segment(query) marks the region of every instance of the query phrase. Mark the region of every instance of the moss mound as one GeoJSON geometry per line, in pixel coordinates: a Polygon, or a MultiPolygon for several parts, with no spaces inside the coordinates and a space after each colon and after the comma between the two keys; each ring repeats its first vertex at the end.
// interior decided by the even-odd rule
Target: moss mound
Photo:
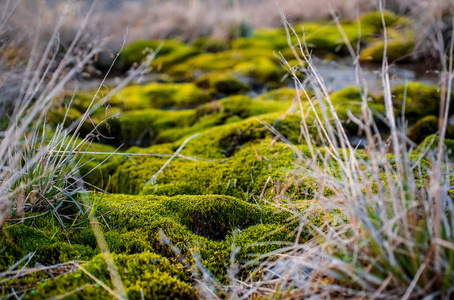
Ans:
{"type": "MultiPolygon", "coordinates": [[[[219,194],[235,196],[249,202],[254,202],[254,198],[261,194],[265,196],[274,195],[273,182],[285,180],[285,173],[291,173],[292,163],[296,161],[296,157],[290,149],[279,143],[273,149],[270,140],[251,144],[246,146],[234,155],[227,159],[211,161],[206,161],[175,160],[169,164],[157,178],[155,184],[145,185],[162,166],[166,162],[167,158],[138,157],[133,160],[142,166],[141,170],[136,168],[132,162],[126,162],[120,167],[112,178],[112,191],[133,194],[141,192],[143,194],[168,195],[191,194],[195,195],[206,194],[219,194]],[[265,188],[267,180],[270,184],[265,188]]],[[[288,182],[292,182],[291,176],[288,182]]]]}
{"type": "MultiPolygon", "coordinates": [[[[407,134],[408,138],[417,144],[421,143],[429,136],[438,133],[439,129],[439,120],[436,116],[430,115],[419,120],[411,127],[407,134]]],[[[454,139],[454,126],[448,125],[446,129],[446,139],[454,139]]]]}
{"type": "MultiPolygon", "coordinates": [[[[386,44],[387,48],[386,53],[386,57],[389,62],[403,61],[407,61],[411,58],[410,55],[413,51],[414,47],[414,43],[413,39],[410,35],[409,37],[397,37],[389,39],[386,44]]],[[[370,62],[381,63],[383,60],[385,45],[385,41],[376,41],[362,51],[360,56],[360,60],[366,62],[370,62]]]]}
{"type": "Polygon", "coordinates": [[[383,27],[383,19],[386,27],[394,25],[398,21],[402,22],[406,22],[408,21],[404,18],[392,12],[388,11],[384,11],[383,15],[378,11],[373,11],[375,12],[370,12],[362,15],[359,20],[361,26],[369,27],[373,28],[377,31],[379,32],[383,27]]]}
{"type": "MultiPolygon", "coordinates": [[[[438,146],[439,141],[439,137],[436,135],[429,135],[419,144],[417,149],[415,150],[421,152],[428,150],[436,150],[438,146]]],[[[449,159],[454,160],[454,139],[444,139],[444,144],[447,150],[447,152],[449,159]]],[[[451,196],[454,194],[454,190],[451,189],[450,192],[451,196]]],[[[451,185],[454,180],[451,175],[451,185]]]]}
{"type": "Polygon", "coordinates": [[[229,50],[231,46],[229,45],[231,44],[229,40],[218,38],[212,38],[202,37],[197,39],[193,42],[193,46],[202,51],[205,52],[213,53],[225,51],[229,50]]]}
{"type": "Polygon", "coordinates": [[[179,84],[155,83],[154,82],[142,86],[136,85],[130,86],[124,89],[111,99],[111,105],[119,107],[124,111],[153,108],[182,108],[193,107],[208,102],[211,98],[208,93],[198,88],[193,84],[189,83],[179,84]]]}
{"type": "MultiPolygon", "coordinates": [[[[415,121],[427,115],[438,115],[439,111],[441,95],[437,86],[426,85],[418,82],[411,82],[406,85],[402,85],[397,87],[392,90],[393,104],[397,113],[401,114],[404,110],[406,118],[411,121],[415,121]]],[[[379,100],[383,103],[383,97],[379,100]]],[[[452,108],[449,113],[452,113],[452,108]]]]}
{"type": "Polygon", "coordinates": [[[278,85],[281,81],[286,71],[281,67],[272,59],[264,57],[259,57],[250,60],[246,62],[240,63],[235,66],[234,70],[240,74],[245,76],[249,76],[253,78],[262,84],[274,86],[278,85]]]}
{"type": "Polygon", "coordinates": [[[120,55],[119,60],[119,64],[125,69],[129,69],[136,63],[142,62],[148,54],[152,53],[152,51],[157,51],[156,58],[151,62],[156,71],[168,69],[171,65],[186,60],[186,59],[199,53],[195,48],[187,46],[179,41],[175,40],[138,40],[126,46],[120,55]]]}
{"type": "MultiPolygon", "coordinates": [[[[189,278],[187,272],[183,269],[181,265],[173,264],[167,259],[159,255],[148,252],[144,252],[140,254],[130,255],[114,255],[114,262],[117,267],[128,297],[132,299],[167,299],[170,297],[173,299],[197,299],[196,292],[188,282],[189,278]]],[[[77,272],[61,276],[55,279],[47,281],[37,287],[37,289],[33,290],[29,298],[34,299],[41,299],[43,295],[50,296],[58,296],[70,292],[72,297],[87,299],[111,299],[112,295],[105,289],[98,284],[82,270],[78,270],[77,272]]],[[[86,271],[112,289],[109,273],[102,255],[98,255],[92,259],[89,263],[83,266],[86,271]]]]}
{"type": "Polygon", "coordinates": [[[194,83],[199,87],[209,91],[212,95],[227,95],[240,94],[249,90],[250,88],[248,85],[240,81],[237,77],[230,73],[214,72],[200,76],[194,83]]]}

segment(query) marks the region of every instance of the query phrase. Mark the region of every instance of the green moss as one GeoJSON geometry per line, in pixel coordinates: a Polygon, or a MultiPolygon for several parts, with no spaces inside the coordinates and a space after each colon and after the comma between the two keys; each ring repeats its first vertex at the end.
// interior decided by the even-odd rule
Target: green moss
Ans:
{"type": "Polygon", "coordinates": [[[229,69],[242,62],[244,62],[257,57],[263,57],[271,59],[275,59],[272,52],[267,49],[238,49],[223,52],[202,54],[192,58],[186,61],[185,63],[188,67],[196,70],[209,71],[218,71],[225,70],[229,69]]]}
{"type": "Polygon", "coordinates": [[[240,81],[237,77],[230,73],[213,72],[200,76],[194,83],[199,87],[209,91],[212,94],[217,94],[228,95],[239,94],[247,91],[251,88],[248,85],[240,81]]]}
{"type": "Polygon", "coordinates": [[[114,173],[117,167],[123,162],[125,158],[120,156],[110,155],[112,153],[116,152],[116,148],[112,146],[95,143],[85,143],[80,149],[80,153],[76,158],[80,165],[80,172],[83,179],[88,183],[96,187],[105,188],[108,184],[110,176],[114,173]]]}
{"type": "MultiPolygon", "coordinates": [[[[341,21],[342,30],[345,35],[345,38],[335,23],[331,22],[310,22],[297,24],[294,26],[300,42],[307,46],[310,50],[317,51],[320,53],[326,53],[326,52],[342,54],[346,52],[346,40],[353,45],[361,41],[367,40],[369,38],[374,34],[375,30],[368,26],[359,26],[357,22],[341,21]]],[[[291,41],[294,46],[298,47],[299,43],[296,37],[292,36],[291,41]]]]}
{"type": "Polygon", "coordinates": [[[284,112],[290,107],[291,103],[288,101],[284,102],[271,100],[251,99],[247,97],[233,96],[219,101],[219,105],[222,107],[223,111],[230,115],[237,116],[244,118],[275,112],[284,112]]]}
{"type": "MultiPolygon", "coordinates": [[[[344,128],[348,134],[357,134],[358,130],[358,125],[350,120],[349,113],[353,114],[356,118],[363,119],[363,115],[361,107],[362,105],[361,91],[356,87],[348,87],[344,89],[330,94],[330,99],[333,106],[339,119],[342,123],[344,128]]],[[[379,115],[385,113],[385,108],[383,104],[370,95],[368,95],[368,106],[373,112],[374,121],[379,125],[383,124],[379,115]]],[[[332,113],[328,110],[327,116],[334,120],[332,113]]],[[[321,108],[316,105],[316,109],[320,115],[321,108]]],[[[313,115],[312,111],[311,115],[313,115]]]]}
{"type": "Polygon", "coordinates": [[[286,101],[290,101],[294,100],[297,96],[297,93],[295,89],[289,88],[283,87],[285,88],[274,89],[266,93],[262,94],[257,97],[258,100],[267,100],[286,101]]]}
{"type": "Polygon", "coordinates": [[[236,198],[223,196],[191,196],[185,197],[177,197],[171,198],[164,202],[164,206],[174,212],[179,218],[181,223],[189,228],[193,233],[215,240],[222,240],[233,228],[244,228],[260,222],[261,213],[258,207],[240,200],[236,198]]]}
{"type": "MultiPolygon", "coordinates": [[[[343,36],[335,24],[311,23],[304,23],[300,25],[302,29],[301,39],[304,40],[307,45],[310,49],[330,51],[335,53],[341,51],[346,46],[343,36]]],[[[360,38],[358,26],[354,23],[343,23],[342,28],[346,35],[349,42],[354,43],[360,38]]],[[[363,32],[367,28],[362,28],[363,32]]]]}
{"type": "MultiPolygon", "coordinates": [[[[387,46],[386,57],[389,62],[393,62],[404,59],[409,57],[412,52],[414,48],[414,42],[410,39],[406,40],[402,40],[392,39],[387,42],[387,46]]],[[[379,63],[383,61],[384,50],[385,45],[384,41],[377,41],[363,50],[360,56],[360,60],[366,62],[374,62],[379,63]]]]}
{"type": "Polygon", "coordinates": [[[124,244],[118,241],[134,238],[140,247],[136,247],[133,251],[143,251],[147,249],[146,241],[150,238],[150,234],[161,228],[165,230],[165,226],[169,225],[169,232],[175,230],[181,234],[187,235],[186,240],[192,234],[214,240],[222,240],[235,229],[243,229],[256,224],[264,223],[281,222],[286,216],[278,216],[273,208],[264,206],[260,209],[257,205],[248,203],[237,198],[221,195],[199,195],[195,196],[185,195],[180,195],[172,197],[158,196],[138,196],[112,195],[101,198],[95,195],[93,199],[99,201],[99,211],[112,211],[109,215],[109,223],[117,226],[116,231],[105,236],[113,250],[125,252],[124,244]],[[119,212],[117,208],[122,208],[119,212]]]}
{"type": "Polygon", "coordinates": [[[153,71],[159,71],[157,72],[165,71],[169,70],[173,65],[183,62],[189,58],[195,56],[200,53],[200,52],[195,49],[196,48],[183,46],[173,50],[172,52],[165,54],[158,53],[155,59],[151,62],[151,66],[154,67],[153,71]]]}
{"type": "Polygon", "coordinates": [[[434,134],[438,132],[438,118],[435,116],[426,116],[418,121],[415,125],[412,126],[407,134],[408,138],[418,144],[422,142],[426,137],[432,134],[434,134]]]}
{"type": "Polygon", "coordinates": [[[158,56],[165,56],[170,54],[175,51],[186,47],[184,44],[178,41],[174,40],[138,40],[130,44],[125,47],[120,55],[119,63],[124,69],[128,69],[134,65],[134,63],[140,63],[151,51],[159,49],[158,56]]]}
{"type": "MultiPolygon", "coordinates": [[[[173,299],[196,299],[196,291],[190,285],[188,275],[181,265],[172,264],[165,258],[156,254],[148,252],[134,255],[114,255],[114,261],[119,271],[120,276],[129,298],[136,299],[143,297],[145,299],[166,299],[170,297],[173,299]]],[[[42,299],[43,297],[58,296],[70,292],[72,297],[87,299],[110,299],[112,296],[107,291],[97,284],[88,276],[80,270],[75,273],[63,275],[51,280],[45,281],[29,294],[29,298],[34,299],[42,299]],[[86,288],[77,289],[83,286],[86,288]]],[[[98,255],[87,264],[82,267],[96,278],[111,288],[112,284],[102,255],[98,255]]]]}
{"type": "Polygon", "coordinates": [[[353,101],[358,101],[358,102],[362,101],[361,94],[362,90],[361,92],[357,87],[348,87],[338,91],[331,94],[330,93],[330,98],[333,104],[341,103],[342,102],[346,100],[353,101]]]}
{"type": "MultiPolygon", "coordinates": [[[[200,133],[200,137],[197,138],[197,143],[188,143],[182,153],[199,157],[222,158],[227,157],[232,155],[246,143],[272,136],[269,130],[259,123],[256,118],[249,118],[249,119],[231,124],[222,125],[200,133]]],[[[297,140],[299,136],[300,116],[291,114],[284,117],[278,113],[264,115],[259,119],[273,126],[289,139],[293,141],[297,140]]]]}
{"type": "Polygon", "coordinates": [[[414,46],[414,34],[413,29],[405,27],[405,28],[396,30],[392,29],[387,29],[387,43],[384,42],[384,37],[376,39],[368,46],[361,51],[360,58],[361,61],[369,62],[382,63],[384,52],[386,45],[386,57],[389,62],[402,62],[409,61],[411,53],[413,52],[414,46]]]}
{"type": "Polygon", "coordinates": [[[111,99],[111,104],[119,107],[125,110],[133,110],[153,108],[171,108],[169,107],[181,108],[195,106],[209,101],[210,97],[207,92],[197,88],[195,85],[189,83],[177,84],[153,83],[155,82],[141,86],[137,85],[129,86],[121,91],[111,99]]]}
{"type": "Polygon", "coordinates": [[[238,234],[234,240],[234,244],[240,248],[240,252],[238,258],[245,261],[251,260],[255,258],[255,256],[269,253],[283,247],[286,243],[292,241],[292,234],[291,234],[288,226],[283,226],[279,224],[260,224],[258,225],[252,226],[244,230],[239,234],[238,234]]]}
{"type": "MultiPolygon", "coordinates": [[[[173,197],[111,195],[105,196],[99,204],[100,212],[109,212],[108,221],[118,234],[109,234],[106,238],[110,244],[111,248],[124,250],[112,245],[112,241],[125,239],[123,235],[129,232],[133,232],[128,238],[141,241],[146,240],[156,253],[168,257],[172,262],[178,259],[169,247],[160,243],[160,231],[164,233],[174,246],[178,248],[190,263],[192,259],[189,250],[195,251],[200,255],[203,264],[221,280],[225,280],[226,270],[225,266],[229,261],[232,239],[232,233],[238,228],[248,236],[242,237],[243,233],[239,233],[240,244],[253,243],[253,237],[246,228],[253,228],[260,224],[275,224],[272,226],[279,226],[289,217],[289,213],[279,212],[274,208],[265,206],[259,207],[231,197],[211,195],[197,196],[177,196],[173,197]],[[140,232],[139,236],[135,235],[140,232]]],[[[266,251],[267,247],[245,248],[242,252],[242,258],[247,257],[247,251],[266,251]]],[[[272,241],[282,235],[263,237],[267,241],[272,241]]],[[[269,234],[269,226],[264,226],[262,231],[263,235],[269,234]]],[[[252,232],[258,232],[261,228],[257,228],[252,232]]],[[[113,243],[121,246],[123,242],[113,243]]],[[[94,200],[100,198],[100,196],[94,196],[94,200]]]]}
{"type": "MultiPolygon", "coordinates": [[[[87,246],[76,244],[70,245],[66,242],[60,242],[56,236],[60,229],[56,227],[53,230],[53,227],[42,223],[35,222],[42,226],[39,230],[34,227],[22,224],[11,226],[4,230],[0,236],[0,249],[3,248],[0,258],[0,270],[6,270],[14,263],[18,261],[30,253],[35,254],[30,257],[30,264],[52,265],[73,260],[90,260],[97,252],[87,246]]],[[[46,219],[49,220],[49,215],[47,215],[46,219]]]]}
{"type": "Polygon", "coordinates": [[[226,40],[227,39],[202,37],[200,38],[199,38],[194,41],[193,46],[201,50],[201,51],[213,53],[224,51],[226,51],[230,49],[230,41],[226,40]]]}
{"type": "Polygon", "coordinates": [[[86,245],[74,244],[71,245],[66,242],[55,242],[55,243],[48,245],[41,246],[36,249],[36,255],[38,260],[39,258],[40,263],[48,265],[53,265],[66,262],[75,260],[82,261],[87,261],[97,254],[98,252],[87,246],[86,245]]]}
{"type": "Polygon", "coordinates": [[[282,28],[260,28],[262,29],[257,29],[253,31],[252,38],[257,41],[261,41],[265,42],[270,45],[272,45],[272,48],[276,50],[280,50],[288,48],[288,43],[286,33],[284,29],[282,28]]]}
{"type": "Polygon", "coordinates": [[[248,96],[239,95],[226,98],[199,106],[195,111],[197,119],[192,125],[186,127],[182,126],[177,126],[161,131],[156,138],[156,143],[165,143],[174,142],[186,136],[212,128],[219,125],[235,123],[250,117],[275,112],[286,111],[290,106],[292,102],[282,102],[270,100],[252,99],[248,96]]]}
{"type": "Polygon", "coordinates": [[[262,84],[275,85],[281,83],[283,76],[285,73],[284,69],[277,64],[274,59],[270,59],[265,57],[258,57],[245,62],[241,63],[235,66],[234,70],[242,75],[249,76],[255,79],[262,84]]]}
{"type": "MultiPolygon", "coordinates": [[[[167,195],[191,194],[195,195],[208,194],[219,194],[236,196],[248,202],[254,202],[254,198],[263,192],[266,197],[273,194],[273,185],[269,180],[274,182],[285,181],[286,174],[291,173],[294,166],[292,164],[296,159],[292,151],[280,144],[276,144],[276,148],[272,149],[268,141],[253,143],[244,147],[228,159],[212,161],[173,160],[156,179],[156,185],[150,184],[144,188],[145,184],[162,166],[168,158],[137,157],[133,160],[143,167],[138,170],[133,163],[127,162],[121,166],[113,177],[112,187],[114,192],[131,193],[139,193],[142,189],[142,194],[167,195]]],[[[302,196],[297,189],[289,188],[289,194],[296,193],[295,199],[302,196]]],[[[286,184],[292,187],[293,183],[291,176],[286,184]]],[[[301,183],[302,190],[307,183],[301,183]]]]}
{"type": "Polygon", "coordinates": [[[378,11],[374,11],[362,15],[360,18],[359,23],[360,21],[361,26],[374,28],[373,29],[378,32],[383,28],[383,18],[387,27],[393,25],[397,22],[402,22],[406,19],[402,17],[397,15],[392,12],[388,11],[384,11],[382,16],[382,13],[378,11]]]}
{"type": "Polygon", "coordinates": [[[237,39],[232,42],[232,49],[270,49],[270,52],[273,52],[273,44],[268,42],[268,41],[258,38],[251,37],[249,38],[241,38],[237,39]]]}
{"type": "MultiPolygon", "coordinates": [[[[402,85],[397,87],[392,90],[393,104],[398,114],[401,114],[404,108],[406,118],[412,121],[417,120],[427,115],[438,115],[440,102],[440,92],[437,86],[426,85],[418,82],[411,82],[406,85],[402,85]],[[405,101],[405,108],[403,106],[405,101]]],[[[383,96],[381,100],[383,103],[383,96]]]]}
{"type": "MultiPolygon", "coordinates": [[[[428,149],[433,150],[437,148],[439,143],[439,137],[436,135],[429,135],[419,144],[417,149],[415,150],[418,152],[422,152],[428,149]]],[[[454,139],[445,139],[444,142],[446,149],[446,153],[451,160],[454,160],[454,139]]],[[[452,189],[451,192],[452,194],[452,189]]]]}
{"type": "Polygon", "coordinates": [[[167,111],[151,109],[142,110],[126,112],[121,116],[120,131],[111,135],[115,136],[126,145],[136,145],[147,146],[155,143],[158,136],[164,131],[173,128],[178,128],[180,129],[192,125],[196,120],[196,115],[194,110],[167,111]]]}
{"type": "Polygon", "coordinates": [[[142,230],[138,229],[139,230],[127,231],[109,231],[105,232],[104,236],[108,245],[110,251],[114,253],[121,253],[132,254],[141,253],[147,251],[153,251],[153,248],[148,239],[148,233],[142,230]]]}
{"type": "Polygon", "coordinates": [[[196,76],[195,75],[194,69],[187,65],[183,64],[172,65],[167,71],[167,75],[168,74],[170,80],[179,81],[190,81],[194,80],[196,76]]]}

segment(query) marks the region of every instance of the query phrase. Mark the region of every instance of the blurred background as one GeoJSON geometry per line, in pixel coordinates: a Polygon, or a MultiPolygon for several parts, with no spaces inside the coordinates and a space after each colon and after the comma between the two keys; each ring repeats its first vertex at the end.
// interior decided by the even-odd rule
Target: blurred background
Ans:
{"type": "MultiPolygon", "coordinates": [[[[185,41],[191,40],[202,36],[208,36],[220,38],[234,38],[240,35],[244,35],[253,28],[282,26],[280,12],[281,8],[291,22],[332,18],[329,7],[343,18],[355,18],[358,14],[374,8],[374,1],[358,0],[326,0],[322,1],[304,0],[168,0],[127,0],[123,1],[111,0],[78,0],[72,1],[50,0],[39,0],[35,1],[21,1],[18,8],[14,12],[8,29],[9,33],[17,35],[24,34],[32,28],[39,28],[48,34],[52,33],[59,18],[64,17],[63,27],[60,31],[60,37],[63,44],[67,43],[72,40],[78,27],[92,7],[89,25],[84,33],[94,38],[110,37],[109,45],[114,48],[121,46],[126,28],[128,32],[127,37],[128,42],[140,39],[156,39],[179,38],[185,41]]],[[[393,5],[397,9],[401,9],[397,6],[393,5]]]]}

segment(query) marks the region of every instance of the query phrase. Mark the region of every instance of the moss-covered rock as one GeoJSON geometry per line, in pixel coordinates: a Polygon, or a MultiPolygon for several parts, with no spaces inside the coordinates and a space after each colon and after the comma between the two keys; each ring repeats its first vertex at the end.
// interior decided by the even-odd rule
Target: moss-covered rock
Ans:
{"type": "MultiPolygon", "coordinates": [[[[155,184],[145,185],[158,171],[166,161],[167,157],[160,158],[154,157],[138,157],[133,160],[143,167],[138,170],[131,161],[120,166],[112,179],[112,188],[114,192],[151,194],[158,195],[166,195],[191,194],[195,195],[206,194],[218,194],[235,196],[254,203],[254,198],[263,192],[266,197],[276,195],[277,190],[273,190],[274,182],[286,181],[286,175],[290,176],[287,183],[293,186],[293,180],[291,176],[293,164],[297,158],[291,149],[285,147],[279,143],[275,144],[275,148],[271,148],[271,140],[249,144],[228,159],[203,161],[203,160],[195,161],[176,159],[170,163],[156,179],[155,184]]],[[[290,189],[288,193],[298,192],[298,191],[290,189]]]]}
{"type": "Polygon", "coordinates": [[[232,73],[215,72],[201,75],[194,83],[199,87],[209,91],[212,95],[227,95],[240,94],[246,92],[251,88],[248,85],[240,81],[236,75],[235,77],[232,73]]]}
{"type": "Polygon", "coordinates": [[[193,46],[199,49],[204,52],[216,53],[217,52],[226,51],[230,49],[230,41],[226,39],[218,38],[217,38],[202,37],[197,39],[193,42],[193,46]]]}
{"type": "Polygon", "coordinates": [[[186,127],[178,126],[161,131],[156,137],[156,143],[165,143],[174,142],[186,136],[212,128],[219,125],[235,123],[250,117],[275,112],[285,112],[290,106],[292,102],[281,102],[270,100],[265,101],[260,99],[251,99],[250,97],[242,95],[237,95],[229,97],[200,106],[195,109],[195,113],[197,120],[191,125],[186,127]]]}
{"type": "MultiPolygon", "coordinates": [[[[383,57],[385,53],[385,45],[386,47],[386,57],[389,62],[406,62],[411,61],[411,54],[415,46],[414,37],[414,31],[410,23],[406,22],[405,17],[395,23],[393,27],[387,29],[386,42],[384,36],[375,39],[370,42],[368,46],[363,49],[360,54],[360,60],[366,62],[382,63],[383,57]]],[[[388,21],[392,22],[392,17],[388,21]]]]}
{"type": "Polygon", "coordinates": [[[260,84],[275,86],[282,82],[285,71],[274,59],[263,57],[257,57],[246,62],[240,63],[234,67],[234,70],[240,74],[251,77],[257,80],[260,84]]]}
{"type": "MultiPolygon", "coordinates": [[[[129,298],[134,299],[167,299],[170,297],[174,299],[196,299],[196,292],[188,282],[190,277],[181,265],[173,264],[167,259],[159,255],[148,252],[144,252],[140,254],[128,255],[113,255],[114,262],[119,270],[120,276],[129,298]]],[[[40,299],[51,296],[59,296],[71,292],[71,297],[87,299],[111,299],[112,295],[105,289],[98,284],[82,270],[78,270],[77,272],[60,276],[52,280],[45,281],[29,294],[29,299],[40,299]]],[[[89,263],[83,266],[86,271],[112,289],[112,285],[108,271],[102,255],[98,255],[92,259],[89,263]]]]}
{"type": "MultiPolygon", "coordinates": [[[[406,85],[400,85],[392,90],[393,104],[397,113],[401,114],[404,109],[406,118],[411,121],[415,121],[427,115],[438,115],[439,113],[440,102],[441,96],[439,88],[436,86],[427,85],[417,82],[411,82],[406,85]]],[[[379,100],[383,103],[383,97],[379,100]]],[[[449,112],[453,112],[452,108],[449,112]]]]}
{"type": "MultiPolygon", "coordinates": [[[[262,41],[257,43],[261,44],[266,43],[267,45],[271,45],[272,48],[276,50],[280,50],[288,48],[288,43],[285,30],[282,28],[260,28],[254,30],[251,38],[254,41],[262,41]]],[[[240,46],[235,48],[241,48],[240,46]]],[[[243,48],[249,48],[248,46],[243,48]]]]}
{"type": "Polygon", "coordinates": [[[386,27],[394,25],[398,21],[407,23],[407,19],[394,13],[389,11],[384,11],[383,14],[378,11],[374,11],[362,15],[359,20],[362,27],[368,27],[373,28],[376,32],[380,32],[383,27],[383,19],[386,27]]]}
{"type": "Polygon", "coordinates": [[[4,271],[30,253],[35,253],[30,258],[30,264],[52,265],[73,260],[89,260],[97,253],[92,249],[84,245],[76,244],[71,245],[53,238],[57,232],[52,232],[51,228],[45,227],[40,229],[22,224],[18,224],[9,227],[0,234],[0,246],[4,249],[0,261],[0,270],[4,271]]]}
{"type": "MultiPolygon", "coordinates": [[[[423,142],[427,136],[438,133],[439,129],[439,120],[436,116],[430,115],[419,120],[411,127],[407,134],[408,138],[417,144],[419,144],[423,142]]],[[[454,139],[454,126],[448,125],[446,129],[446,139],[454,139]]]]}
{"type": "Polygon", "coordinates": [[[215,53],[208,53],[199,55],[185,61],[185,65],[192,69],[206,71],[218,71],[230,69],[239,63],[247,61],[257,57],[263,57],[271,59],[274,59],[273,53],[268,50],[270,49],[262,49],[239,49],[215,53]]]}
{"type": "Polygon", "coordinates": [[[209,94],[190,83],[177,84],[157,83],[153,82],[142,86],[138,85],[129,86],[121,91],[111,99],[110,103],[114,106],[119,106],[123,111],[153,108],[180,108],[193,107],[207,102],[211,100],[209,94]]]}
{"type": "MultiPolygon", "coordinates": [[[[429,150],[433,150],[437,149],[439,142],[439,137],[436,135],[429,135],[419,144],[416,150],[416,152],[421,152],[429,150]]],[[[446,153],[451,160],[454,160],[454,139],[444,139],[444,144],[446,148],[446,153]]],[[[453,190],[450,190],[451,196],[454,192],[453,190]]],[[[454,181],[454,180],[451,176],[451,181],[454,181]]]]}
{"type": "Polygon", "coordinates": [[[283,87],[283,88],[274,89],[265,93],[262,94],[257,97],[258,100],[269,100],[286,101],[290,101],[294,100],[297,96],[297,92],[295,89],[283,87]]]}
{"type": "MultiPolygon", "coordinates": [[[[361,120],[363,119],[362,104],[362,92],[356,87],[348,87],[344,89],[330,94],[331,103],[336,113],[336,117],[340,120],[347,133],[353,135],[358,133],[358,125],[352,121],[349,115],[350,114],[361,120]]],[[[385,112],[385,108],[383,104],[378,101],[371,95],[367,95],[368,108],[372,110],[375,122],[380,125],[381,121],[380,115],[385,112]]],[[[334,124],[334,116],[327,102],[323,105],[327,107],[327,116],[332,120],[332,124],[334,124]]],[[[320,105],[316,105],[315,108],[320,117],[322,109],[320,105]]],[[[309,116],[313,116],[313,110],[309,116]]]]}
{"type": "Polygon", "coordinates": [[[182,129],[192,125],[196,120],[196,115],[194,110],[167,111],[152,109],[145,109],[126,112],[121,115],[119,130],[117,133],[112,133],[112,135],[116,137],[119,142],[129,145],[148,146],[160,140],[161,133],[169,129],[176,128],[182,129]]]}
{"type": "Polygon", "coordinates": [[[165,54],[158,53],[154,59],[152,60],[151,65],[153,67],[153,71],[158,72],[163,72],[168,70],[174,65],[183,62],[191,57],[195,56],[200,53],[193,47],[182,46],[173,50],[172,52],[165,54]]]}
{"type": "Polygon", "coordinates": [[[143,61],[147,55],[154,51],[158,51],[157,56],[162,63],[164,59],[168,62],[172,62],[172,56],[176,63],[181,60],[197,53],[197,52],[189,48],[182,43],[176,40],[137,40],[124,48],[119,58],[119,64],[125,69],[131,68],[135,63],[139,63],[143,61]]]}
{"type": "Polygon", "coordinates": [[[226,113],[230,116],[238,116],[243,119],[248,117],[261,115],[269,113],[278,112],[285,112],[291,105],[291,101],[261,100],[264,98],[252,99],[250,97],[236,96],[232,96],[227,98],[220,100],[217,104],[219,108],[222,112],[226,113]]]}
{"type": "Polygon", "coordinates": [[[273,45],[267,41],[259,38],[250,37],[248,38],[240,38],[233,41],[232,42],[232,49],[270,49],[271,52],[273,52],[273,45]]]}
{"type": "Polygon", "coordinates": [[[387,47],[386,53],[386,57],[389,62],[408,61],[412,52],[414,48],[414,43],[413,39],[409,37],[405,38],[400,37],[398,38],[392,38],[388,40],[386,44],[384,41],[377,41],[372,44],[366,48],[362,51],[360,56],[360,60],[364,62],[373,62],[380,63],[383,61],[385,45],[387,47]]]}

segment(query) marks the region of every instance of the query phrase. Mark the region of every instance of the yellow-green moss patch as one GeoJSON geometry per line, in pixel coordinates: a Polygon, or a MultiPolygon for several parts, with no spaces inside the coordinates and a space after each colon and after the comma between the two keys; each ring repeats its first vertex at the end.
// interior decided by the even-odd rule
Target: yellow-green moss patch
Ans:
{"type": "Polygon", "coordinates": [[[209,91],[211,94],[218,95],[227,95],[240,94],[249,90],[250,88],[248,85],[240,81],[236,75],[235,77],[232,73],[214,72],[200,76],[196,81],[195,79],[195,84],[199,87],[209,91]]]}
{"type": "Polygon", "coordinates": [[[211,99],[207,92],[200,89],[191,83],[177,84],[173,84],[157,83],[153,82],[142,86],[138,85],[130,86],[124,89],[112,98],[111,101],[112,105],[120,107],[124,110],[132,110],[152,108],[168,108],[173,107],[178,108],[182,108],[194,106],[207,102],[211,99]]]}

